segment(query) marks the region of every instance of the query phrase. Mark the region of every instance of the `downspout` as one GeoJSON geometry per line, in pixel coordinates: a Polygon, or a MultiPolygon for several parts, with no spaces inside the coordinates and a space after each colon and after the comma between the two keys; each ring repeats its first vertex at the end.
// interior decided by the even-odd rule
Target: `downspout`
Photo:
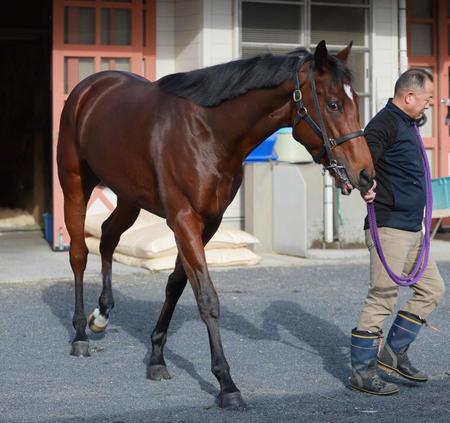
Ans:
{"type": "Polygon", "coordinates": [[[334,221],[333,216],[333,180],[328,171],[325,171],[323,177],[324,188],[323,201],[324,230],[324,244],[332,243],[334,240],[333,226],[334,221]]]}
{"type": "Polygon", "coordinates": [[[406,13],[406,0],[399,0],[398,7],[398,18],[399,56],[399,74],[405,72],[408,68],[407,42],[406,13]]]}

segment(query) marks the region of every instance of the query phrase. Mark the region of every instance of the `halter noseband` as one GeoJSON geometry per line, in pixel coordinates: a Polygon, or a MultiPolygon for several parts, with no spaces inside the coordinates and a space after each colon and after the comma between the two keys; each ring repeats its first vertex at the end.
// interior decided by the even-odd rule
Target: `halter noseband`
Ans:
{"type": "Polygon", "coordinates": [[[321,112],[318,99],[315,82],[311,68],[309,72],[309,76],[315,109],[319,121],[319,125],[311,118],[303,102],[302,95],[300,88],[299,72],[301,67],[305,62],[300,58],[294,72],[294,80],[295,88],[293,94],[293,98],[296,108],[296,112],[292,126],[296,126],[303,119],[313,131],[323,140],[323,144],[321,150],[317,155],[313,155],[313,160],[319,164],[325,155],[328,157],[329,165],[323,168],[334,171],[340,179],[342,183],[348,183],[349,181],[345,167],[338,164],[332,151],[335,147],[357,137],[363,136],[363,131],[361,130],[344,135],[336,139],[328,137],[321,112]]]}

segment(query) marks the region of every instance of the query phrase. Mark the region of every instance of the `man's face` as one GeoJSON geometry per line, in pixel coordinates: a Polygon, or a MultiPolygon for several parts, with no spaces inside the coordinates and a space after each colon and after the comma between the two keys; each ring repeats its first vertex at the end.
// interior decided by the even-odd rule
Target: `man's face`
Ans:
{"type": "Polygon", "coordinates": [[[419,118],[423,114],[425,110],[429,108],[432,103],[433,98],[434,86],[432,82],[427,79],[422,90],[421,89],[413,90],[409,91],[406,97],[407,107],[407,113],[415,119],[419,118]]]}

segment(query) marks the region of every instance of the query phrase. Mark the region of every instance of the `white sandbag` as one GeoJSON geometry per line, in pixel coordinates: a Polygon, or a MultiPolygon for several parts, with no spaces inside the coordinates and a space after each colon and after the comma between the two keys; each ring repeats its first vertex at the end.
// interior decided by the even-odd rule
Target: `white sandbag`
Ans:
{"type": "MultiPolygon", "coordinates": [[[[215,266],[238,266],[255,265],[262,259],[247,248],[241,247],[242,248],[220,249],[210,249],[205,252],[208,265],[215,266]]],[[[146,259],[130,256],[115,252],[113,258],[115,261],[132,266],[143,267],[153,271],[165,270],[169,270],[174,268],[176,258],[176,254],[150,259],[146,259]]],[[[99,254],[99,239],[92,237],[86,237],[86,243],[90,253],[99,254]]]]}
{"type": "MultiPolygon", "coordinates": [[[[107,212],[108,213],[87,214],[85,221],[85,233],[94,237],[99,238],[101,237],[101,226],[111,213],[107,212]]],[[[166,221],[158,216],[148,212],[148,211],[141,209],[140,213],[134,224],[128,230],[123,233],[125,234],[137,230],[144,226],[146,226],[157,223],[164,222],[166,221]]]]}
{"type": "MultiPolygon", "coordinates": [[[[137,267],[144,267],[143,264],[145,261],[145,259],[140,258],[126,255],[114,252],[113,256],[113,260],[130,266],[137,267]]],[[[100,255],[99,249],[100,241],[98,238],[92,237],[86,237],[85,239],[89,252],[93,254],[100,255]]]]}
{"type": "MultiPolygon", "coordinates": [[[[174,234],[163,219],[147,212],[141,212],[138,218],[131,228],[124,232],[116,249],[116,252],[136,257],[145,258],[156,258],[169,255],[177,255],[177,249],[174,234]]],[[[238,229],[220,227],[207,245],[205,250],[225,248],[239,248],[259,242],[255,237],[245,232],[238,229]]],[[[86,218],[85,229],[86,233],[95,237],[100,238],[101,234],[101,225],[108,216],[108,214],[96,214],[86,218]]]]}
{"type": "MultiPolygon", "coordinates": [[[[223,249],[211,249],[205,251],[206,259],[209,266],[244,266],[257,264],[262,259],[244,246],[240,248],[223,249]]],[[[172,255],[170,256],[165,256],[146,260],[143,262],[143,266],[153,271],[173,269],[175,265],[176,255],[172,255]]]]}

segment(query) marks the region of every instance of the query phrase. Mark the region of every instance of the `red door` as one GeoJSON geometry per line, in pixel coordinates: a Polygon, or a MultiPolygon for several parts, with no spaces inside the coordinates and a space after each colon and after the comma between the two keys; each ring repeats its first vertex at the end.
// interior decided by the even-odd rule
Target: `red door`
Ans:
{"type": "MultiPolygon", "coordinates": [[[[81,80],[93,73],[104,70],[113,69],[130,71],[144,76],[149,79],[155,79],[155,36],[156,32],[155,13],[155,0],[78,0],[53,0],[53,41],[52,64],[53,120],[53,248],[58,249],[66,248],[69,243],[69,238],[64,225],[63,208],[63,197],[57,174],[56,159],[56,147],[59,129],[59,119],[64,103],[73,87],[81,80]]],[[[100,200],[110,210],[115,206],[100,189],[95,189],[91,201],[100,200]]]]}

